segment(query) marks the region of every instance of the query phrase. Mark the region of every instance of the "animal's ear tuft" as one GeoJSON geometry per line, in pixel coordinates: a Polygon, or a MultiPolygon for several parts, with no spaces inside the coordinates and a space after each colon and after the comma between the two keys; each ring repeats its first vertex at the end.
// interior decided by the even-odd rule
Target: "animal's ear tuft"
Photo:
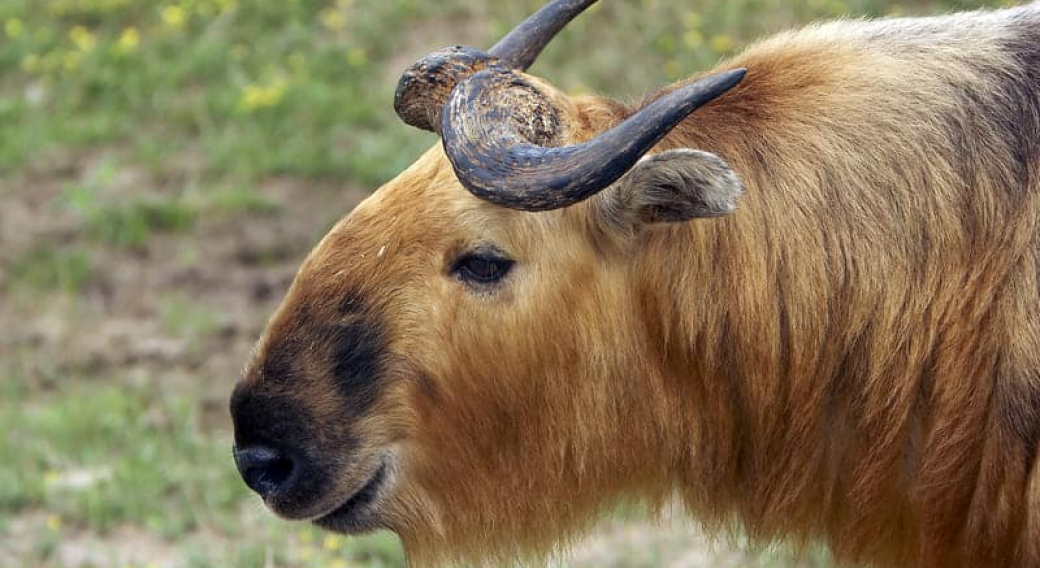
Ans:
{"type": "Polygon", "coordinates": [[[678,222],[693,219],[728,215],[737,209],[737,198],[745,191],[737,176],[724,160],[711,153],[688,149],[678,149],[660,153],[642,159],[612,188],[599,196],[601,211],[611,222],[629,226],[640,223],[678,222]]]}

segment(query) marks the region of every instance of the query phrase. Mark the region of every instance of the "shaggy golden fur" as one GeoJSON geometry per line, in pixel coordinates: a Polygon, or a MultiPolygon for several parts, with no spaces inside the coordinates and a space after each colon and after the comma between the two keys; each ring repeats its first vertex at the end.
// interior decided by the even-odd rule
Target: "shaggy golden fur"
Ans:
{"type": "MultiPolygon", "coordinates": [[[[541,558],[581,531],[620,498],[658,506],[678,495],[694,517],[716,528],[740,526],[755,540],[825,541],[842,562],[925,568],[1040,566],[1040,476],[1036,459],[1040,415],[1040,4],[1017,9],[924,19],[842,22],[814,27],[761,42],[722,67],[749,69],[742,85],[695,113],[657,147],[709,150],[726,160],[747,187],[737,212],[725,218],[654,224],[604,217],[615,188],[568,209],[537,214],[501,209],[475,199],[461,188],[440,148],[434,148],[338,224],[312,253],[266,331],[240,389],[282,401],[269,420],[290,420],[322,452],[339,457],[320,501],[327,507],[363,480],[362,465],[391,450],[397,461],[393,495],[381,504],[381,524],[399,533],[414,565],[459,561],[493,564],[541,558]],[[348,421],[338,417],[351,395],[333,387],[328,327],[356,317],[343,300],[359,298],[385,337],[372,403],[348,421]],[[474,290],[449,274],[459,253],[489,242],[517,262],[500,287],[474,290]]],[[[628,116],[634,108],[596,97],[569,99],[540,82],[569,117],[571,142],[589,138],[628,116]]]]}

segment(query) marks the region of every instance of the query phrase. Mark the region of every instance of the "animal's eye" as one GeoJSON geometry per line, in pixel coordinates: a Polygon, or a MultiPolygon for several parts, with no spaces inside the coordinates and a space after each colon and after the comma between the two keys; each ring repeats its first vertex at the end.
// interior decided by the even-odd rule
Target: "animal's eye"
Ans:
{"type": "Polygon", "coordinates": [[[507,274],[515,261],[497,255],[484,253],[471,253],[460,257],[454,264],[451,272],[464,281],[473,283],[486,284],[498,282],[507,274]]]}

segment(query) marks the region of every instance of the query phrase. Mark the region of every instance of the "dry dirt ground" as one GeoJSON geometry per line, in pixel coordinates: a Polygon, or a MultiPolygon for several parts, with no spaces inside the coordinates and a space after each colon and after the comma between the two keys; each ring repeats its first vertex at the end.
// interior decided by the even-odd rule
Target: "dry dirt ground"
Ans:
{"type": "MultiPolygon", "coordinates": [[[[298,264],[328,226],[368,194],[359,189],[311,181],[272,178],[254,190],[277,207],[274,211],[200,215],[195,226],[183,232],[151,235],[142,246],[128,249],[87,242],[91,270],[82,287],[70,294],[48,294],[43,300],[31,291],[11,294],[0,306],[0,352],[14,355],[29,378],[41,380],[67,373],[96,376],[149,376],[161,387],[182,388],[186,380],[212,410],[212,426],[227,429],[226,398],[254,342],[294,276],[298,264]],[[168,321],[176,310],[190,311],[210,321],[200,330],[177,328],[168,321]]],[[[85,239],[78,212],[61,206],[63,192],[70,186],[90,180],[111,155],[69,157],[59,166],[50,163],[45,176],[34,176],[32,170],[0,191],[0,267],[9,267],[44,244],[59,247],[83,246],[85,239]]],[[[184,180],[157,180],[134,168],[122,168],[117,176],[101,189],[103,202],[149,198],[185,184],[184,180]]],[[[0,270],[0,285],[12,274],[0,270]]]]}

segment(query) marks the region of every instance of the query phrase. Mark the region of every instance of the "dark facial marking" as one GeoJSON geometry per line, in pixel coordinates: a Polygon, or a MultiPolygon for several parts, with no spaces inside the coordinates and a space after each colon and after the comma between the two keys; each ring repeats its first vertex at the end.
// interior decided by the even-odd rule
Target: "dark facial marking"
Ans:
{"type": "Polygon", "coordinates": [[[312,310],[302,306],[294,315],[292,329],[281,331],[279,339],[266,346],[253,378],[237,386],[230,402],[237,432],[245,433],[249,440],[238,440],[240,444],[255,443],[305,445],[298,432],[301,427],[320,427],[319,422],[329,418],[305,415],[316,397],[334,400],[338,406],[337,419],[347,423],[368,413],[378,396],[386,348],[386,336],[382,322],[360,294],[350,293],[339,303],[340,312],[332,315],[339,321],[327,322],[328,315],[319,316],[312,310]]]}
{"type": "Polygon", "coordinates": [[[367,413],[376,400],[383,374],[386,348],[386,335],[381,321],[369,311],[362,307],[333,329],[335,348],[331,355],[333,381],[340,395],[345,399],[351,408],[351,415],[358,416],[367,413]]]}
{"type": "Polygon", "coordinates": [[[247,379],[236,386],[231,398],[231,410],[235,426],[235,446],[241,449],[260,447],[271,448],[293,463],[291,471],[268,498],[272,507],[284,514],[295,515],[308,510],[314,503],[315,496],[323,495],[331,483],[330,475],[356,454],[359,442],[352,424],[369,412],[378,398],[387,346],[382,320],[361,295],[355,293],[345,297],[330,309],[319,310],[314,302],[305,302],[280,325],[277,332],[261,350],[260,358],[247,379]]]}
{"type": "Polygon", "coordinates": [[[269,446],[279,449],[297,447],[303,442],[302,433],[313,425],[314,420],[305,406],[290,398],[280,394],[271,394],[256,386],[240,383],[233,391],[230,402],[230,410],[235,426],[235,444],[242,448],[257,445],[269,446]]]}
{"type": "Polygon", "coordinates": [[[386,336],[382,322],[362,293],[351,289],[341,297],[337,304],[339,321],[331,325],[319,325],[318,340],[323,344],[332,346],[327,355],[336,390],[347,402],[350,408],[350,416],[359,416],[367,412],[377,398],[378,384],[383,368],[382,360],[386,349],[386,336]]]}

